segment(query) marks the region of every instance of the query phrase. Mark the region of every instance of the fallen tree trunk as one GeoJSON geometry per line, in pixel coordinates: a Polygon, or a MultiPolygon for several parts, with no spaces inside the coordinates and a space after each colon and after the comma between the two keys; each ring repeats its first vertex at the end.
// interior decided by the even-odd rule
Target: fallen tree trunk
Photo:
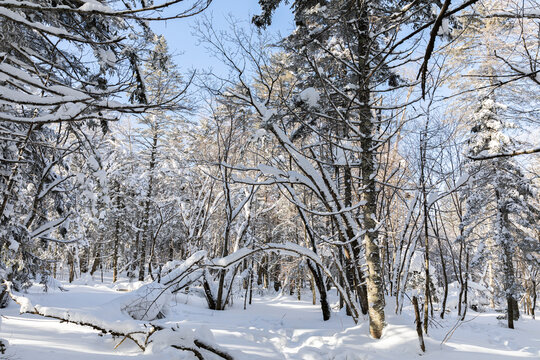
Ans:
{"type": "MultiPolygon", "coordinates": [[[[114,329],[101,324],[93,323],[88,320],[78,320],[75,313],[64,312],[63,316],[52,314],[40,309],[46,309],[49,311],[53,308],[43,308],[39,305],[33,306],[30,300],[23,296],[15,295],[11,290],[10,283],[6,282],[7,291],[11,299],[21,307],[20,310],[21,314],[26,313],[59,320],[65,322],[83,326],[90,327],[104,334],[108,334],[123,339],[117,344],[115,348],[127,339],[132,341],[144,352],[152,341],[150,337],[167,328],[150,324],[143,324],[140,330],[128,331],[123,331],[119,329],[114,329]]],[[[231,355],[215,346],[206,343],[198,339],[193,339],[192,344],[170,344],[169,346],[180,350],[192,352],[199,360],[204,360],[201,349],[212,353],[226,360],[235,360],[231,355]]],[[[171,331],[176,331],[173,327],[171,331]]],[[[84,318],[84,315],[78,318],[84,318]]]]}

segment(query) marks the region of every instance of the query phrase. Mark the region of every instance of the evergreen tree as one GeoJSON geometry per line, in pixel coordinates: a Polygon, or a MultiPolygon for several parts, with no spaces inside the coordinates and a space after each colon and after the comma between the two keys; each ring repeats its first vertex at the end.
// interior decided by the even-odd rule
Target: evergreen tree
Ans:
{"type": "Polygon", "coordinates": [[[492,95],[482,99],[480,107],[473,115],[469,149],[470,160],[467,171],[473,176],[467,204],[467,213],[464,220],[464,225],[470,229],[474,222],[482,221],[482,214],[491,216],[491,221],[485,242],[492,241],[492,246],[481,246],[480,250],[489,250],[494,258],[494,273],[498,274],[507,307],[508,328],[514,328],[516,303],[520,291],[519,282],[516,278],[515,262],[539,262],[536,254],[540,249],[540,245],[533,235],[538,228],[537,222],[540,217],[540,211],[534,207],[532,200],[536,193],[530,180],[526,178],[519,164],[512,158],[504,157],[480,161],[473,159],[479,156],[508,152],[512,150],[516,144],[504,131],[511,125],[502,118],[505,107],[495,102],[492,95]]]}

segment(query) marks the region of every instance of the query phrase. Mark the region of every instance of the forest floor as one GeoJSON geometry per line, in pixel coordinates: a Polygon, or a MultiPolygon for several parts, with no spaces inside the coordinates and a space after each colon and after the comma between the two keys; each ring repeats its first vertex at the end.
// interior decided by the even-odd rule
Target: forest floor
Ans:
{"type": "MultiPolygon", "coordinates": [[[[470,310],[466,320],[457,327],[449,339],[442,345],[443,338],[457,325],[455,311],[432,323],[426,341],[427,352],[423,355],[419,349],[411,307],[405,307],[401,316],[393,315],[394,299],[388,299],[387,316],[388,324],[381,340],[369,338],[367,319],[356,326],[343,312],[334,311],[330,320],[324,323],[318,306],[311,303],[311,293],[305,293],[299,302],[296,297],[280,294],[254,296],[253,303],[243,310],[243,299],[238,298],[230,309],[223,311],[208,310],[204,299],[197,295],[178,294],[173,300],[165,319],[152,321],[156,324],[192,328],[197,333],[206,334],[237,360],[282,359],[321,360],[326,359],[352,360],[417,359],[484,359],[497,360],[520,358],[540,358],[540,321],[524,316],[517,322],[515,330],[507,329],[495,312],[476,313],[470,310]]],[[[11,301],[9,307],[0,311],[1,319],[0,337],[8,342],[7,352],[0,359],[44,360],[61,359],[119,359],[137,357],[148,359],[194,359],[192,353],[169,349],[159,352],[143,352],[127,339],[115,349],[120,341],[90,328],[29,314],[19,314],[19,306],[11,301]]],[[[91,281],[87,279],[64,285],[68,291],[43,293],[41,287],[33,286],[26,295],[34,304],[93,312],[94,317],[109,317],[108,305],[115,299],[126,294],[115,289],[131,286],[127,282],[113,285],[109,282],[91,281]]]]}

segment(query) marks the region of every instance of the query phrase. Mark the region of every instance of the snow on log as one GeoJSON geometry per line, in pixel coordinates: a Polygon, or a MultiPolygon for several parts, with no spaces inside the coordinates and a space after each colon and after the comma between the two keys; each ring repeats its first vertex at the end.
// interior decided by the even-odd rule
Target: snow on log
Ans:
{"type": "MultiPolygon", "coordinates": [[[[181,328],[178,323],[175,328],[165,328],[160,326],[132,321],[126,321],[122,322],[106,320],[98,317],[91,312],[34,305],[28,298],[13,294],[9,281],[5,283],[10,296],[20,307],[20,312],[32,314],[55,319],[69,323],[90,327],[103,333],[107,333],[122,339],[116,346],[117,347],[127,339],[131,340],[144,352],[157,352],[169,347],[193,353],[199,359],[206,359],[202,354],[206,351],[226,360],[234,360],[230,354],[216,345],[212,334],[210,330],[202,326],[196,329],[181,328]]],[[[153,286],[147,288],[144,294],[154,291],[159,287],[153,286]]],[[[151,283],[150,285],[156,285],[156,283],[151,283]]]]}

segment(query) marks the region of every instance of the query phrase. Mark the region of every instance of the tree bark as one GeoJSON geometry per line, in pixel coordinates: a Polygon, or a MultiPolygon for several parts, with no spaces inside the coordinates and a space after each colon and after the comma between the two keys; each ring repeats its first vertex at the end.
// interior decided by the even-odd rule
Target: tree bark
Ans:
{"type": "Polygon", "coordinates": [[[369,13],[367,5],[360,0],[356,0],[358,15],[357,23],[359,36],[358,45],[359,91],[360,110],[359,115],[359,129],[363,137],[361,138],[362,162],[360,166],[361,176],[362,199],[365,205],[361,207],[363,219],[365,253],[368,270],[367,283],[367,298],[369,306],[368,310],[371,336],[377,339],[381,337],[385,322],[384,306],[385,306],[383,286],[381,275],[380,254],[378,243],[378,232],[375,220],[377,212],[377,191],[375,179],[376,175],[374,144],[373,138],[374,134],[374,126],[370,104],[371,100],[371,94],[369,77],[370,67],[368,60],[371,47],[371,40],[368,35],[370,30],[369,21],[369,13]]]}
{"type": "Polygon", "coordinates": [[[414,308],[415,314],[416,329],[418,337],[421,350],[424,352],[426,351],[422,332],[422,322],[419,309],[418,301],[416,297],[417,296],[413,296],[412,300],[414,308]]]}
{"type": "Polygon", "coordinates": [[[532,280],[532,292],[533,296],[532,298],[531,315],[534,320],[535,318],[535,310],[537,297],[536,286],[536,281],[534,280],[532,280]]]}
{"type": "Polygon", "coordinates": [[[148,168],[149,172],[147,193],[146,195],[144,213],[142,221],[143,225],[140,250],[139,272],[138,277],[138,281],[144,281],[145,274],[146,254],[147,243],[148,237],[152,237],[149,233],[150,221],[150,214],[151,198],[153,190],[153,186],[154,178],[153,171],[155,167],[156,163],[158,140],[158,134],[157,130],[154,130],[151,151],[151,156],[148,168]]]}
{"type": "MultiPolygon", "coordinates": [[[[118,277],[118,258],[120,239],[120,220],[119,222],[120,217],[119,214],[116,214],[115,227],[114,234],[113,257],[113,283],[117,281],[118,277]]],[[[115,204],[115,208],[117,212],[120,207],[120,186],[117,182],[117,194],[115,204]]]]}

